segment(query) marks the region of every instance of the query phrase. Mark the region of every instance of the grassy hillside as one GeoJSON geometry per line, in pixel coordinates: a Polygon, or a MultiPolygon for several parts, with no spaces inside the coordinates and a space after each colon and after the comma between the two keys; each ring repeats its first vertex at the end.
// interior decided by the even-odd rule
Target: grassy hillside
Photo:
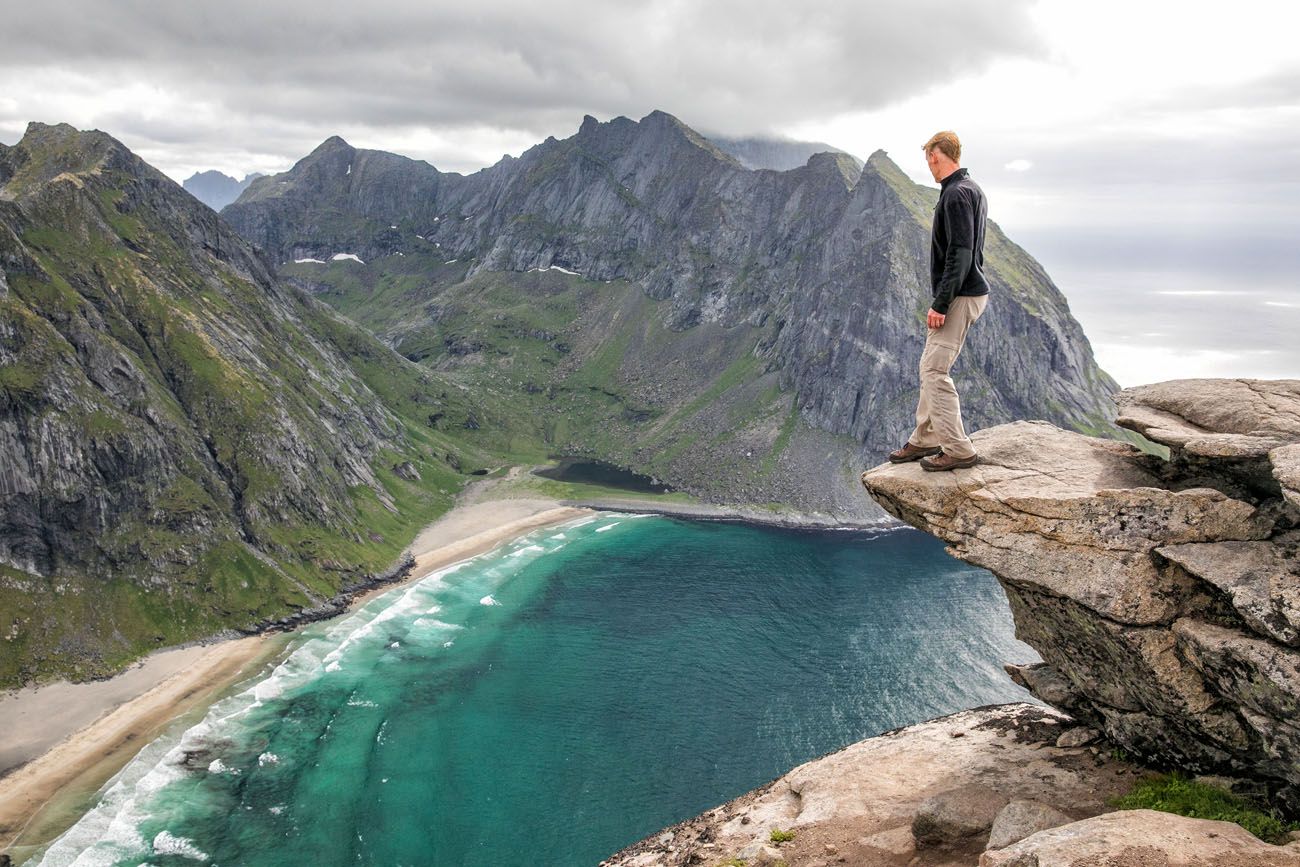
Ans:
{"type": "Polygon", "coordinates": [[[517,456],[537,457],[533,425],[397,354],[326,305],[274,278],[261,259],[206,209],[107,135],[36,125],[18,146],[0,151],[0,451],[5,464],[0,516],[0,687],[56,676],[91,677],[114,671],[147,650],[318,609],[340,591],[390,569],[418,530],[448,507],[470,472],[517,456]]]}

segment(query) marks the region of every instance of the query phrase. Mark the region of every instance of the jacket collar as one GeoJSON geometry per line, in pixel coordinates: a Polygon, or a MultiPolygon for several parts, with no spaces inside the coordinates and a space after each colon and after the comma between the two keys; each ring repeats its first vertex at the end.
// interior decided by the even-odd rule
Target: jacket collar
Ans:
{"type": "Polygon", "coordinates": [[[952,184],[968,176],[969,170],[965,167],[960,167],[942,180],[941,185],[941,189],[945,189],[952,184]]]}

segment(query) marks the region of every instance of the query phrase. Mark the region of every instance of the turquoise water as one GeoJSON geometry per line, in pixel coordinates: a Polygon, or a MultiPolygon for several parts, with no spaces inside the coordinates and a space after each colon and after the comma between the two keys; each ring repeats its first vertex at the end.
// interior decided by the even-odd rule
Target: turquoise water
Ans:
{"type": "Polygon", "coordinates": [[[282,661],[217,704],[200,723],[153,742],[106,787],[100,804],[32,863],[159,865],[587,865],[661,828],[756,787],[805,761],[875,733],[971,706],[1029,698],[1002,672],[1002,662],[1037,660],[1035,652],[1014,639],[1005,595],[991,574],[948,558],[939,542],[919,532],[786,531],[748,525],[605,513],[535,533],[377,598],[344,617],[300,632],[282,661]]]}

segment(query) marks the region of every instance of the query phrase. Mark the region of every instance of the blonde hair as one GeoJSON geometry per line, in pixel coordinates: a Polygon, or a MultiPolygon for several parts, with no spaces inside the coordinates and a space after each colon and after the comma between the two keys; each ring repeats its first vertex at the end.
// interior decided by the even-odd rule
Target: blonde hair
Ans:
{"type": "Polygon", "coordinates": [[[961,153],[961,143],[956,133],[950,130],[939,132],[932,136],[923,147],[927,155],[933,148],[937,148],[945,155],[955,162],[959,162],[961,153]]]}

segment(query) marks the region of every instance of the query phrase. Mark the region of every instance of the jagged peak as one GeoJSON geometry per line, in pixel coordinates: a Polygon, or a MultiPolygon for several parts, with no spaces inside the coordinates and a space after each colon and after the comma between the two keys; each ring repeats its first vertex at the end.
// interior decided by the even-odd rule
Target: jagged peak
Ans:
{"type": "Polygon", "coordinates": [[[827,151],[811,154],[804,167],[814,171],[829,171],[838,172],[843,178],[848,188],[853,188],[859,179],[862,170],[853,156],[842,151],[838,152],[827,151]]]}
{"type": "Polygon", "coordinates": [[[909,177],[887,154],[884,149],[877,149],[870,156],[864,165],[857,187],[866,193],[870,184],[883,185],[893,192],[901,204],[905,207],[919,220],[928,225],[934,205],[934,197],[938,192],[922,186],[909,177]]]}
{"type": "Polygon", "coordinates": [[[212,170],[195,171],[190,177],[186,179],[187,183],[197,180],[218,179],[224,179],[238,183],[238,179],[219,170],[212,169],[212,170]]]}
{"type": "Polygon", "coordinates": [[[328,152],[338,150],[356,150],[339,135],[332,135],[326,139],[310,153],[314,154],[328,152]]]}
{"type": "Polygon", "coordinates": [[[12,173],[5,181],[7,197],[15,198],[39,188],[53,180],[66,176],[75,179],[81,176],[99,174],[106,166],[138,176],[150,172],[161,174],[138,158],[128,147],[107,133],[97,129],[80,130],[68,123],[47,124],[33,121],[28,124],[23,137],[12,149],[22,155],[10,166],[12,173]]]}
{"type": "Polygon", "coordinates": [[[739,168],[744,167],[736,158],[722,150],[714,143],[672,114],[657,109],[650,112],[638,122],[638,126],[650,130],[668,130],[679,135],[691,144],[726,164],[739,168]]]}
{"type": "Polygon", "coordinates": [[[47,124],[32,120],[27,126],[24,134],[17,145],[35,153],[38,150],[56,148],[64,152],[74,148],[83,152],[101,157],[110,152],[130,153],[129,148],[107,133],[98,129],[80,130],[68,123],[47,124]]]}
{"type": "Polygon", "coordinates": [[[905,181],[909,184],[914,184],[911,180],[895,161],[890,158],[884,149],[877,149],[869,157],[864,165],[864,172],[869,169],[875,173],[887,179],[905,181]]]}

